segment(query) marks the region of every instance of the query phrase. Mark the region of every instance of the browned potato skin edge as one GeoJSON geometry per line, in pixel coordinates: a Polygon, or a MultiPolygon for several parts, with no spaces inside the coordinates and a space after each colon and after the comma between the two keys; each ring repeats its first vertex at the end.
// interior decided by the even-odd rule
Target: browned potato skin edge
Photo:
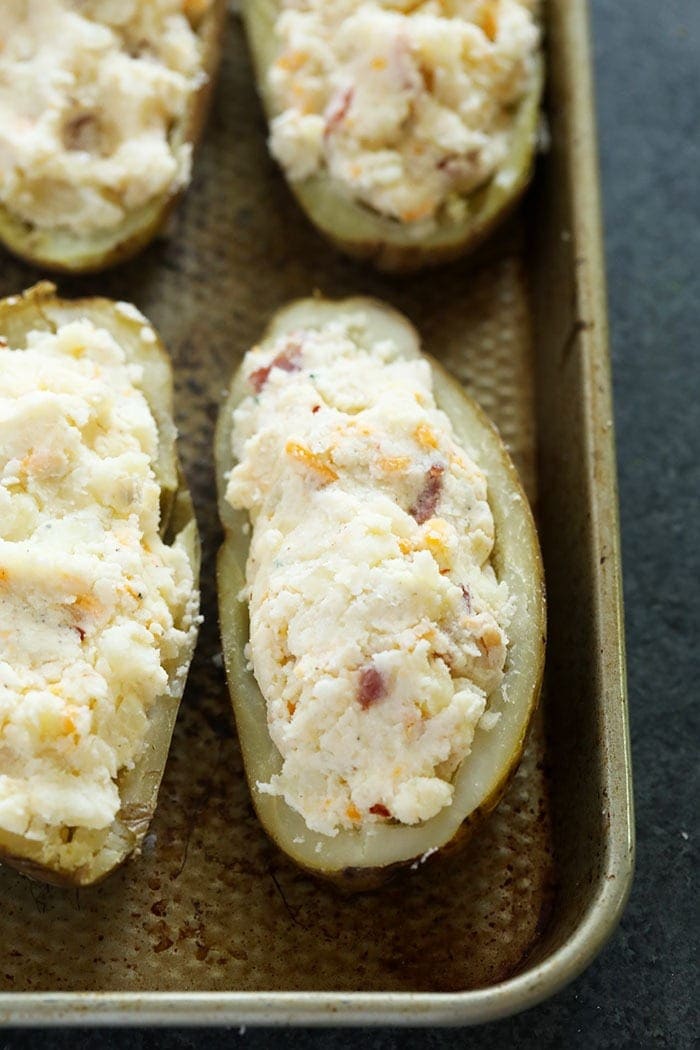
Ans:
{"type": "MultiPolygon", "coordinates": [[[[541,648],[536,677],[533,682],[528,713],[517,747],[513,749],[509,762],[491,793],[478,807],[470,812],[450,839],[427,858],[426,863],[430,864],[459,853],[466,845],[485,819],[501,801],[520,762],[526,743],[528,730],[539,701],[544,670],[544,655],[546,640],[546,602],[544,578],[534,522],[527,498],[514,465],[492,421],[443,366],[430,355],[424,353],[434,371],[460,391],[462,397],[467,401],[483,426],[495,436],[500,446],[502,462],[505,466],[514,492],[522,496],[532,527],[532,539],[537,547],[539,578],[533,582],[537,588],[540,621],[542,628],[541,648]]],[[[289,860],[308,874],[331,884],[340,892],[349,894],[377,889],[421,859],[414,857],[381,867],[349,867],[331,870],[305,865],[296,857],[289,860]]],[[[286,856],[286,851],[258,809],[255,786],[251,779],[252,773],[243,762],[251,799],[261,825],[268,836],[286,856]]],[[[216,450],[220,451],[229,432],[229,423],[226,416],[230,403],[228,393],[222,402],[217,423],[216,450]]],[[[217,588],[221,601],[224,556],[231,531],[224,525],[224,540],[217,559],[217,588]]],[[[392,308],[369,297],[361,296],[343,300],[338,303],[367,303],[406,320],[392,308]]],[[[226,641],[221,630],[226,671],[231,690],[234,686],[229,671],[226,641]]],[[[223,473],[219,462],[216,473],[219,490],[219,499],[223,501],[223,473]]],[[[273,327],[274,320],[268,326],[258,342],[264,343],[273,327]]],[[[233,701],[234,715],[237,719],[236,705],[233,701]]]]}
{"type": "MultiPolygon", "coordinates": [[[[131,774],[138,779],[142,773],[150,774],[150,780],[143,799],[130,801],[120,810],[112,829],[123,845],[114,863],[95,879],[82,869],[71,871],[47,866],[28,856],[17,855],[0,844],[0,863],[10,866],[33,880],[65,888],[74,888],[96,885],[101,882],[138,850],[155,812],[160,784],[168,755],[168,749],[186,680],[184,675],[179,678],[178,693],[155,703],[154,710],[162,721],[151,720],[149,724],[154,739],[146,738],[146,748],[131,774]]],[[[5,312],[30,305],[41,309],[43,304],[60,307],[64,304],[74,308],[82,303],[108,311],[115,309],[112,301],[96,297],[73,300],[62,300],[56,297],[54,284],[42,282],[21,294],[0,301],[0,332],[5,312]]],[[[194,522],[195,538],[192,550],[188,552],[194,575],[194,586],[198,588],[200,551],[193,506],[180,466],[178,462],[178,487],[175,493],[165,532],[173,539],[194,522]]],[[[157,342],[148,349],[169,363],[169,356],[158,336],[157,342]]],[[[189,667],[196,645],[196,633],[189,650],[183,654],[182,667],[189,667]]],[[[172,414],[172,387],[163,395],[166,406],[172,414]]],[[[121,776],[116,780],[121,789],[123,780],[121,776]]]]}
{"type": "MultiPolygon", "coordinates": [[[[513,186],[502,194],[502,198],[495,212],[485,219],[478,208],[463,226],[461,235],[442,244],[426,245],[419,243],[403,244],[391,236],[392,225],[398,231],[402,226],[368,208],[363,208],[367,217],[372,217],[378,233],[370,239],[348,238],[336,235],[329,223],[321,220],[314,205],[313,194],[306,181],[295,183],[285,177],[286,182],[300,207],[314,227],[337,249],[350,257],[370,262],[380,271],[399,274],[411,273],[421,269],[445,264],[474,251],[513,213],[528,188],[534,172],[537,141],[535,120],[531,129],[531,138],[513,186]]],[[[254,45],[254,21],[261,6],[260,0],[243,0],[242,13],[257,79],[260,97],[268,120],[274,115],[264,85],[266,70],[262,56],[258,54],[254,45]]],[[[543,90],[543,62],[540,56],[539,65],[531,91],[539,107],[543,90]]],[[[475,199],[490,185],[490,181],[465,199],[475,199]]],[[[339,190],[337,196],[338,206],[343,207],[344,194],[339,190]]],[[[330,177],[322,175],[324,182],[332,186],[330,177]]],[[[522,105],[528,103],[529,95],[522,105]]]]}
{"type": "MultiPolygon", "coordinates": [[[[78,250],[75,260],[67,261],[54,253],[34,246],[33,242],[51,238],[51,230],[35,231],[0,203],[0,242],[17,257],[32,265],[59,274],[88,274],[102,271],[131,259],[149,243],[165,225],[171,214],[187,190],[187,186],[143,206],[143,223],[127,236],[120,233],[119,227],[115,230],[113,244],[106,249],[91,250],[88,238],[81,252],[78,250]]],[[[221,55],[223,30],[227,13],[226,0],[213,0],[212,6],[197,29],[201,35],[204,46],[203,69],[208,78],[194,96],[183,124],[183,140],[197,146],[206,122],[221,55]]],[[[80,246],[80,239],[77,235],[71,240],[74,245],[80,246]]]]}
{"type": "Polygon", "coordinates": [[[514,212],[528,189],[535,163],[531,163],[526,176],[511,197],[503,203],[500,210],[485,223],[474,222],[464,240],[458,243],[424,249],[419,246],[402,246],[381,241],[352,242],[333,237],[326,231],[322,231],[336,249],[357,260],[370,262],[381,272],[398,275],[414,273],[424,268],[431,268],[447,264],[476,251],[514,212]]]}

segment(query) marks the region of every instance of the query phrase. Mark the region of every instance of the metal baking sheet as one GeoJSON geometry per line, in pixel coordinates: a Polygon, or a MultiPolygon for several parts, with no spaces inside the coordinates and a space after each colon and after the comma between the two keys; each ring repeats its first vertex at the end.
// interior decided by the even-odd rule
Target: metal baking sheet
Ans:
{"type": "MultiPolygon", "coordinates": [[[[615,926],[630,888],[633,848],[614,456],[586,6],[584,0],[549,0],[546,11],[549,64],[548,114],[551,144],[518,217],[474,259],[408,278],[386,278],[339,256],[309,228],[266,154],[265,131],[239,23],[230,18],[221,78],[192,188],[167,234],[136,261],[103,276],[60,281],[62,294],[103,294],[135,302],[163,333],[175,363],[181,448],[204,540],[203,595],[205,623],[179,718],[157,812],[142,853],[99,888],[68,892],[31,883],[10,870],[0,869],[0,1023],[472,1023],[506,1015],[551,995],[590,961],[615,926]],[[427,347],[461,379],[498,424],[523,476],[538,516],[549,589],[550,637],[544,697],[523,762],[502,804],[459,857],[423,866],[374,893],[348,899],[300,874],[270,845],[254,817],[245,785],[220,658],[213,567],[220,536],[215,504],[211,434],[223,386],[234,366],[279,304],[317,288],[330,296],[372,293],[394,304],[416,323],[427,347]]],[[[7,295],[29,285],[41,275],[5,258],[0,290],[7,295]]]]}

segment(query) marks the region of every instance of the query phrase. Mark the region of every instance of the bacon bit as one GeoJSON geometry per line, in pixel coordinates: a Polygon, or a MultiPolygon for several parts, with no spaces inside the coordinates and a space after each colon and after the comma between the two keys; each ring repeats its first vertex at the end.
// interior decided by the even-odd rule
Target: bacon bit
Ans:
{"type": "Polygon", "coordinates": [[[351,803],[347,808],[346,813],[349,819],[355,822],[361,821],[361,813],[354,804],[355,803],[351,803]]]}
{"type": "Polygon", "coordinates": [[[338,479],[338,474],[333,468],[323,461],[322,457],[299,443],[292,441],[288,441],[285,447],[285,452],[293,459],[314,472],[318,475],[324,485],[334,481],[338,479]]]}
{"type": "Polygon", "coordinates": [[[354,87],[350,86],[334,97],[326,111],[325,117],[326,121],[326,125],[324,133],[324,137],[328,137],[346,117],[352,103],[354,96],[354,87]]]}
{"type": "Polygon", "coordinates": [[[73,628],[76,632],[77,631],[80,637],[80,641],[83,642],[86,636],[86,631],[81,627],[77,625],[74,625],[73,628]]]}
{"type": "Polygon", "coordinates": [[[370,807],[369,812],[372,814],[388,818],[391,816],[390,812],[387,807],[380,803],[377,803],[370,807]]]}
{"type": "Polygon", "coordinates": [[[442,488],[444,470],[444,466],[440,464],[433,464],[428,470],[423,488],[419,494],[415,504],[409,509],[409,513],[413,516],[418,524],[423,524],[433,516],[439,500],[442,488]]]}
{"type": "Polygon", "coordinates": [[[434,432],[431,427],[424,423],[420,423],[415,429],[414,436],[417,442],[424,448],[436,449],[438,445],[438,441],[434,432]]]}
{"type": "Polygon", "coordinates": [[[473,610],[471,596],[470,592],[464,584],[461,584],[461,589],[468,613],[471,614],[473,610]]]}
{"type": "Polygon", "coordinates": [[[288,347],[277,355],[270,364],[257,369],[249,376],[249,380],[256,394],[260,393],[267,381],[272,369],[277,368],[288,373],[300,371],[301,346],[297,343],[290,343],[288,347]]]}
{"type": "Polygon", "coordinates": [[[313,414],[315,414],[320,410],[321,406],[319,405],[314,405],[311,410],[313,414]]]}
{"type": "Polygon", "coordinates": [[[365,710],[370,707],[385,696],[387,690],[386,683],[382,675],[372,664],[363,668],[360,672],[357,700],[361,707],[365,710]]]}

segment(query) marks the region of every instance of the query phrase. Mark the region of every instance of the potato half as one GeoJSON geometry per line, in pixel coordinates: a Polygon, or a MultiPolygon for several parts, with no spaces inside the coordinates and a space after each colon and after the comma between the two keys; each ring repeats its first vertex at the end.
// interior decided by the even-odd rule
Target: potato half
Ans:
{"type": "MultiPolygon", "coordinates": [[[[499,580],[505,580],[518,609],[509,627],[509,646],[503,684],[489,699],[489,709],[502,715],[492,730],[477,729],[472,750],[456,772],[453,802],[434,817],[416,826],[389,823],[356,830],[342,830],[333,838],[310,831],[300,814],[291,809],[283,798],[259,792],[256,786],[280,771],[283,759],[268,734],[265,701],[243,654],[249,634],[247,606],[237,598],[244,585],[249,541],[244,529],[248,514],[233,509],[224,499],[227,475],[233,465],[231,446],[232,414],[238,403],[251,392],[239,368],[220,412],[216,438],[216,455],[219,508],[226,535],[218,559],[218,585],[223,653],[249,787],[257,814],[267,833],[292,860],[312,874],[330,879],[346,890],[367,889],[380,884],[396,868],[465,840],[471,831],[498,802],[520,759],[528,727],[538,699],[544,662],[545,608],[542,565],[534,521],[514,466],[497,432],[478,406],[435,360],[431,359],[436,403],[450,418],[458,441],[487,475],[496,539],[491,560],[499,580]]],[[[261,342],[264,347],[286,332],[318,328],[340,313],[361,309],[377,339],[391,338],[407,358],[420,355],[419,337],[409,322],[394,310],[372,299],[357,298],[335,302],[319,299],[298,300],[277,313],[261,342]]]]}
{"type": "MultiPolygon", "coordinates": [[[[308,218],[330,241],[347,254],[372,261],[380,270],[409,271],[446,262],[475,249],[513,209],[529,184],[533,171],[545,66],[539,55],[531,86],[513,116],[512,138],[508,159],[499,171],[500,179],[494,178],[466,198],[469,206],[466,217],[458,222],[444,220],[429,234],[381,214],[353,199],[337,181],[324,174],[314,175],[302,181],[289,181],[289,185],[308,218]]],[[[242,11],[260,95],[268,120],[277,113],[267,84],[268,71],[276,59],[278,46],[274,27],[282,5],[279,0],[243,0],[242,11]]]]}
{"type": "MultiPolygon", "coordinates": [[[[35,227],[21,219],[0,203],[0,241],[13,253],[40,268],[60,273],[86,273],[100,271],[131,258],[149,243],[164,225],[186,188],[162,194],[127,214],[123,222],[116,227],[82,236],[66,229],[35,227]]],[[[170,142],[176,147],[188,142],[196,146],[203,131],[220,56],[223,28],[226,15],[226,0],[212,0],[211,5],[195,28],[202,44],[202,71],[206,77],[201,86],[192,96],[183,119],[171,130],[170,142]]]]}
{"type": "MultiPolygon", "coordinates": [[[[11,347],[23,349],[30,330],[54,330],[65,323],[84,318],[107,330],[125,351],[128,359],[143,367],[142,389],[157,425],[159,439],[158,458],[153,468],[161,488],[161,536],[168,545],[178,544],[185,552],[192,568],[194,587],[198,588],[200,557],[199,537],[191,499],[183,478],[175,446],[176,432],[173,420],[173,389],[171,364],[165,348],[155,332],[153,342],[145,342],[140,333],[149,323],[123,305],[100,297],[68,301],[56,297],[54,285],[44,281],[22,294],[0,301],[0,331],[11,347]]],[[[196,643],[196,629],[176,666],[167,668],[171,691],[157,698],[150,711],[144,750],[133,768],[116,778],[122,805],[112,827],[95,834],[101,841],[89,863],[75,870],[60,867],[47,860],[42,843],[0,830],[0,861],[37,880],[64,886],[87,886],[102,880],[139,848],[153,816],[179,706],[196,643]]],[[[199,593],[193,592],[191,611],[196,618],[199,593]]]]}

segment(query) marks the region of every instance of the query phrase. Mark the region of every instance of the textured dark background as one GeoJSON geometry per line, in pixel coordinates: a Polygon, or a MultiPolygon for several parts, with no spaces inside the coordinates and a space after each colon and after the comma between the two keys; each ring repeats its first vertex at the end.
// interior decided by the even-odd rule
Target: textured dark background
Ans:
{"type": "Polygon", "coordinates": [[[690,879],[698,864],[698,794],[700,582],[700,152],[700,0],[591,0],[595,46],[620,482],[630,697],[638,837],[637,872],[630,904],[618,932],[596,962],[573,985],[543,1005],[515,1018],[476,1029],[409,1031],[390,1030],[300,1031],[238,1030],[8,1031],[0,1033],[0,1049],[85,1050],[105,1044],[123,1050],[175,1047],[208,1050],[222,1046],[328,1048],[451,1050],[455,1048],[588,1048],[667,1047],[677,1050],[698,1046],[700,1029],[697,1009],[698,891],[690,879]]]}

